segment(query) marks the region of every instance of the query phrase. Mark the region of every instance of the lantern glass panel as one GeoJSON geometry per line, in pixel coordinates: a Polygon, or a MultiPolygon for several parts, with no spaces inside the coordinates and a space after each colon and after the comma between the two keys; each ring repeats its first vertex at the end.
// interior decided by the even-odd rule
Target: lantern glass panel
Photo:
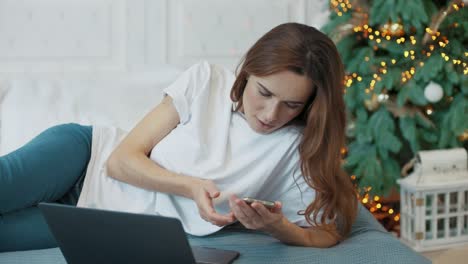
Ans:
{"type": "Polygon", "coordinates": [[[441,193],[437,195],[437,214],[444,214],[445,212],[445,194],[443,193],[441,193]]]}
{"type": "Polygon", "coordinates": [[[425,223],[425,239],[427,240],[431,240],[433,238],[433,234],[431,226],[431,220],[426,220],[425,223]]]}
{"type": "Polygon", "coordinates": [[[415,218],[411,217],[410,222],[410,232],[412,235],[412,239],[415,240],[415,234],[414,223],[414,219],[415,218]]]}
{"type": "Polygon", "coordinates": [[[456,236],[457,234],[457,217],[450,217],[449,220],[449,236],[452,237],[456,236]]]}
{"type": "Polygon", "coordinates": [[[426,203],[425,207],[426,211],[426,215],[430,215],[432,214],[432,210],[433,196],[432,194],[427,194],[426,197],[425,201],[426,203]]]}
{"type": "Polygon", "coordinates": [[[457,212],[458,200],[458,193],[456,192],[451,192],[449,197],[449,211],[450,213],[457,212]]]}
{"type": "Polygon", "coordinates": [[[444,229],[445,223],[445,219],[443,218],[439,218],[437,221],[437,238],[443,238],[445,234],[444,229]]]}
{"type": "Polygon", "coordinates": [[[466,215],[465,214],[463,223],[462,234],[466,235],[467,233],[468,235],[468,215],[466,215]]]}
{"type": "Polygon", "coordinates": [[[465,211],[468,211],[468,191],[465,191],[464,194],[464,202],[463,206],[465,211]]]}

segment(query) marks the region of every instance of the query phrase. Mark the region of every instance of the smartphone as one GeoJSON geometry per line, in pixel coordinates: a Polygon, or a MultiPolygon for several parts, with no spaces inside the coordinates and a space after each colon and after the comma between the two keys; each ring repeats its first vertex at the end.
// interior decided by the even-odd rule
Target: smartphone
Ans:
{"type": "Polygon", "coordinates": [[[251,204],[254,202],[257,202],[262,204],[266,207],[270,209],[273,209],[275,207],[275,203],[272,201],[268,201],[256,199],[248,197],[243,198],[243,199],[246,203],[250,205],[251,204]]]}

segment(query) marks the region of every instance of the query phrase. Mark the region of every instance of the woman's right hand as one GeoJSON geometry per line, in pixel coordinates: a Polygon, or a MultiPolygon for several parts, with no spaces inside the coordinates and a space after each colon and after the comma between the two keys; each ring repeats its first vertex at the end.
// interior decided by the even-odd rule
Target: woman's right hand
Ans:
{"type": "Polygon", "coordinates": [[[218,226],[224,226],[230,224],[236,220],[232,211],[226,215],[222,215],[216,212],[213,205],[213,199],[219,197],[220,192],[215,184],[212,180],[197,179],[196,184],[192,184],[192,199],[196,202],[200,216],[206,221],[218,226]]]}

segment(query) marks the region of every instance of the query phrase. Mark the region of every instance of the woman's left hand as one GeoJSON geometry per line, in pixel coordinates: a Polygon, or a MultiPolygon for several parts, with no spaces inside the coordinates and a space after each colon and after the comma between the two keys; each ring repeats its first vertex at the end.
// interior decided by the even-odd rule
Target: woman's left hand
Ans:
{"type": "Polygon", "coordinates": [[[275,203],[275,207],[271,209],[266,208],[262,203],[255,202],[250,205],[241,199],[234,195],[230,195],[229,202],[231,209],[238,221],[242,223],[246,228],[251,229],[264,231],[269,232],[273,231],[282,221],[284,217],[281,209],[282,205],[281,202],[277,201],[275,203]]]}

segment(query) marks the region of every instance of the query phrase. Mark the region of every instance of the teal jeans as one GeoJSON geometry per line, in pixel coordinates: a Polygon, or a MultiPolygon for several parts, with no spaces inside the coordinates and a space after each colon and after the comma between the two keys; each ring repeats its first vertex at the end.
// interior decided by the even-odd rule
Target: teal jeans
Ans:
{"type": "Polygon", "coordinates": [[[0,158],[0,252],[46,248],[58,246],[50,231],[37,205],[40,202],[53,202],[76,205],[81,189],[91,153],[92,127],[71,123],[54,126],[48,128],[22,147],[0,158]]]}

